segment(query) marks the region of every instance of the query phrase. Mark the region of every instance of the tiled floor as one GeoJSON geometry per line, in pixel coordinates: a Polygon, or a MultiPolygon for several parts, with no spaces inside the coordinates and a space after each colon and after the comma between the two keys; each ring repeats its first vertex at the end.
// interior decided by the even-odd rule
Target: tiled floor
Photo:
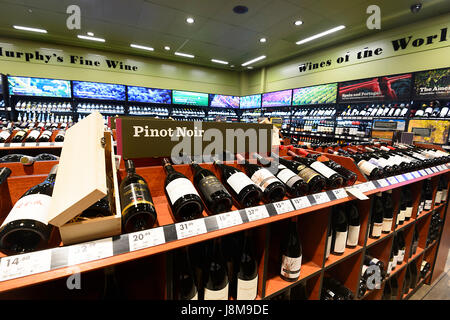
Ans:
{"type": "Polygon", "coordinates": [[[410,300],[450,300],[450,253],[447,258],[445,269],[446,272],[444,273],[430,285],[425,284],[418,290],[417,290],[415,294],[410,297],[410,300]]]}

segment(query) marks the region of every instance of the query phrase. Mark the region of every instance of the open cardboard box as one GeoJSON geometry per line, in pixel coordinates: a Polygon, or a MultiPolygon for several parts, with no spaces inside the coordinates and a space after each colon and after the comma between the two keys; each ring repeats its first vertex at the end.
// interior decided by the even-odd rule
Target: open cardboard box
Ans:
{"type": "Polygon", "coordinates": [[[115,158],[111,133],[104,130],[103,118],[100,113],[96,112],[90,115],[67,130],[61,154],[48,217],[49,223],[59,228],[62,243],[67,245],[121,234],[121,214],[115,158]],[[99,217],[77,222],[71,222],[72,219],[79,215],[90,206],[107,195],[109,191],[112,196],[110,198],[111,216],[99,217]]]}

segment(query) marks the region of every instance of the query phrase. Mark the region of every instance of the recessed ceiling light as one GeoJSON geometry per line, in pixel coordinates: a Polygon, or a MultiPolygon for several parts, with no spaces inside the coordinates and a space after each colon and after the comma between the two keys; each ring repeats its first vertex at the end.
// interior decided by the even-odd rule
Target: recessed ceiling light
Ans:
{"type": "Polygon", "coordinates": [[[248,69],[252,69],[254,68],[250,66],[248,67],[246,68],[248,69]]]}
{"type": "Polygon", "coordinates": [[[87,32],[87,35],[90,36],[94,36],[94,33],[92,32],[87,32]]]}
{"type": "Polygon", "coordinates": [[[150,51],[154,51],[154,48],[140,45],[134,44],[130,44],[130,48],[131,47],[144,50],[150,51]]]}
{"type": "Polygon", "coordinates": [[[232,66],[232,68],[236,66],[232,65],[230,65],[231,68],[232,66]]]}
{"type": "Polygon", "coordinates": [[[298,45],[311,41],[329,34],[343,29],[346,27],[343,25],[341,25],[336,27],[325,31],[310,37],[304,39],[296,42],[297,46],[298,45]]]}
{"type": "Polygon", "coordinates": [[[21,30],[34,32],[43,33],[47,33],[47,30],[36,28],[27,27],[14,25],[13,27],[16,29],[21,30]]]}
{"type": "Polygon", "coordinates": [[[304,23],[300,20],[298,20],[293,23],[297,26],[299,26],[303,24],[304,23]]]}
{"type": "Polygon", "coordinates": [[[194,58],[195,56],[190,54],[178,52],[175,52],[175,55],[180,56],[191,58],[194,58]]]}
{"type": "Polygon", "coordinates": [[[266,38],[262,38],[259,40],[261,43],[265,43],[267,41],[266,38]]]}
{"type": "Polygon", "coordinates": [[[192,24],[195,22],[193,18],[192,17],[188,17],[186,20],[187,23],[192,24]]]}
{"type": "Polygon", "coordinates": [[[267,57],[264,55],[262,56],[261,56],[246,62],[241,65],[242,66],[246,66],[255,62],[265,59],[267,57]]]}
{"type": "Polygon", "coordinates": [[[211,61],[216,63],[223,64],[228,64],[228,62],[226,61],[215,59],[211,59],[211,61]]]}
{"type": "Polygon", "coordinates": [[[168,51],[171,49],[169,46],[165,46],[164,49],[168,51]]]}
{"type": "Polygon", "coordinates": [[[105,42],[105,39],[88,36],[82,35],[77,35],[77,37],[81,39],[94,41],[101,42],[105,42]]]}

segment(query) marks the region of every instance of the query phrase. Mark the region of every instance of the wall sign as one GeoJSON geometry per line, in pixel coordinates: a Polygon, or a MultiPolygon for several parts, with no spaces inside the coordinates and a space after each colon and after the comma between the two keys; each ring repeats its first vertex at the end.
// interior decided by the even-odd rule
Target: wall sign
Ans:
{"type": "Polygon", "coordinates": [[[417,99],[423,98],[430,99],[435,99],[450,98],[450,68],[433,70],[432,70],[415,73],[414,90],[414,97],[417,99]]]}

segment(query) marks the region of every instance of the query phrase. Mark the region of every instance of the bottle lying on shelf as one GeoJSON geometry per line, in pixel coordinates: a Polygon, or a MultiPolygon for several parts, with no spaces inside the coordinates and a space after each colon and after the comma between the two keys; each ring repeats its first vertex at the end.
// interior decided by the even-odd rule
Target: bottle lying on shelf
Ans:
{"type": "Polygon", "coordinates": [[[429,263],[424,259],[421,264],[420,271],[420,278],[424,279],[428,273],[430,271],[431,267],[430,263],[429,263]]]}
{"type": "Polygon", "coordinates": [[[443,220],[440,216],[440,213],[441,212],[437,211],[432,214],[432,215],[427,238],[426,246],[429,246],[431,243],[439,238],[441,228],[443,225],[443,220]]]}
{"type": "Polygon", "coordinates": [[[11,174],[12,173],[11,169],[10,169],[6,167],[1,167],[0,170],[0,185],[4,183],[11,174]]]}
{"type": "Polygon", "coordinates": [[[323,279],[321,298],[321,300],[354,300],[354,295],[352,291],[343,285],[337,280],[326,275],[323,279]]]}
{"type": "Polygon", "coordinates": [[[37,161],[58,161],[59,159],[59,157],[51,154],[45,153],[41,153],[43,154],[38,154],[38,155],[34,157],[32,156],[27,156],[25,155],[20,158],[20,163],[22,163],[24,165],[31,165],[37,161]]]}

